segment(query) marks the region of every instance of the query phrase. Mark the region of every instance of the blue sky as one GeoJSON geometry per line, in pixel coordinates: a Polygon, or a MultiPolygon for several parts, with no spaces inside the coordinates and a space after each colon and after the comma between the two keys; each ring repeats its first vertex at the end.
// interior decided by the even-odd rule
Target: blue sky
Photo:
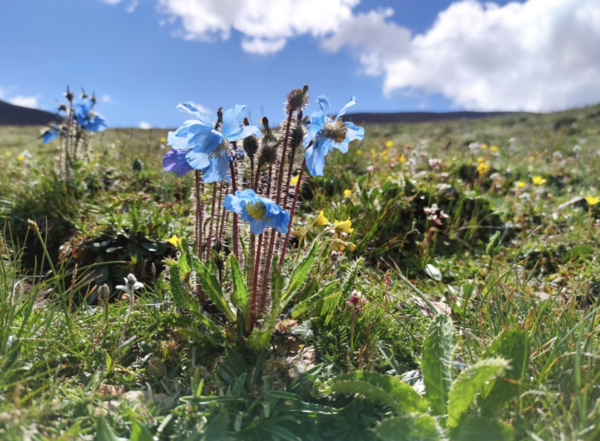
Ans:
{"type": "Polygon", "coordinates": [[[509,3],[503,0],[487,6],[474,0],[362,0],[2,0],[0,12],[0,99],[53,111],[66,85],[96,92],[99,99],[97,110],[107,118],[110,126],[139,126],[141,122],[157,127],[175,127],[186,117],[174,108],[181,101],[191,101],[213,112],[218,108],[247,103],[251,118],[256,122],[263,113],[276,121],[281,119],[283,100],[291,88],[309,84],[312,98],[324,94],[332,98],[334,110],[342,106],[351,95],[356,95],[359,103],[354,110],[383,112],[421,110],[442,111],[463,109],[546,111],[600,102],[600,3],[596,0],[531,0],[509,3]]]}

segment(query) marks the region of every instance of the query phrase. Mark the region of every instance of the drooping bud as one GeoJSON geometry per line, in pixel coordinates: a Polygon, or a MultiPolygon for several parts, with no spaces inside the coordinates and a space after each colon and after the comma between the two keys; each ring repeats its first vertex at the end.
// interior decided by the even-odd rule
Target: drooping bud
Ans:
{"type": "Polygon", "coordinates": [[[307,105],[309,98],[307,94],[308,90],[308,86],[306,84],[303,89],[295,88],[288,94],[287,101],[286,111],[289,112],[299,111],[303,109],[307,105]]]}
{"type": "Polygon", "coordinates": [[[139,172],[143,171],[144,166],[143,162],[138,158],[140,157],[136,157],[133,162],[132,166],[132,170],[135,172],[139,172]]]}
{"type": "Polygon", "coordinates": [[[74,94],[70,91],[69,86],[67,86],[67,91],[65,92],[65,96],[68,101],[71,102],[72,102],[74,98],[74,94]]]}
{"type": "Polygon", "coordinates": [[[253,157],[256,153],[258,149],[258,139],[254,136],[247,136],[243,141],[243,148],[245,152],[249,157],[253,157]]]}
{"type": "Polygon", "coordinates": [[[83,88],[82,87],[82,92],[81,99],[89,98],[88,97],[88,96],[83,88]]]}
{"type": "Polygon", "coordinates": [[[97,103],[97,99],[96,98],[95,93],[93,93],[91,100],[95,105],[97,103]]]}
{"type": "Polygon", "coordinates": [[[262,144],[265,145],[269,145],[277,141],[275,136],[272,131],[269,125],[269,121],[267,117],[266,116],[261,119],[261,123],[264,127],[265,131],[263,135],[263,140],[262,144]]]}
{"type": "Polygon", "coordinates": [[[302,114],[301,110],[298,114],[298,118],[296,123],[290,134],[290,140],[289,140],[291,148],[296,148],[301,145],[305,134],[304,128],[302,122],[302,114]]]}
{"type": "Polygon", "coordinates": [[[67,107],[64,103],[60,103],[59,106],[58,111],[61,112],[67,112],[67,107]]]}
{"type": "Polygon", "coordinates": [[[276,145],[263,145],[260,151],[259,158],[259,165],[265,165],[274,164],[277,159],[277,149],[276,145]]]}
{"type": "Polygon", "coordinates": [[[220,132],[223,124],[223,116],[222,107],[220,107],[217,112],[218,119],[216,123],[215,124],[215,130],[220,132]]]}

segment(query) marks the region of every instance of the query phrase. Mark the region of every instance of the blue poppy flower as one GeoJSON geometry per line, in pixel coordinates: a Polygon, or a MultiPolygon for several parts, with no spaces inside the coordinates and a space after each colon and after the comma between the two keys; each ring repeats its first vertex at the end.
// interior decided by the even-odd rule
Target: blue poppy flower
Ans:
{"type": "Polygon", "coordinates": [[[101,131],[107,128],[106,122],[104,118],[93,111],[94,103],[90,98],[84,98],[74,105],[74,111],[78,126],[90,131],[95,132],[101,131]]]}
{"type": "Polygon", "coordinates": [[[325,155],[335,147],[343,153],[348,152],[348,143],[356,139],[362,140],[364,137],[364,129],[351,122],[344,122],[340,119],[346,112],[348,108],[356,104],[357,102],[355,97],[351,97],[347,104],[342,108],[336,117],[332,119],[327,115],[330,107],[330,101],[326,96],[321,96],[316,100],[321,109],[312,113],[308,127],[308,133],[304,140],[304,146],[306,147],[314,140],[313,145],[306,150],[305,156],[307,168],[312,176],[319,176],[323,175],[325,163],[325,155]]]}
{"type": "Polygon", "coordinates": [[[165,154],[163,161],[163,170],[176,173],[178,177],[180,177],[186,174],[194,168],[188,163],[186,156],[187,152],[173,149],[165,154]]]}
{"type": "Polygon", "coordinates": [[[288,231],[288,226],[290,219],[290,214],[281,207],[271,200],[257,195],[252,189],[247,189],[242,191],[238,190],[233,195],[229,194],[224,198],[223,205],[226,209],[237,214],[241,214],[241,219],[250,223],[251,231],[254,235],[261,234],[268,226],[285,235],[288,231]]]}
{"type": "Polygon", "coordinates": [[[246,107],[238,104],[232,109],[227,110],[223,115],[223,120],[221,132],[216,131],[208,116],[191,104],[187,103],[177,105],[178,109],[186,111],[198,119],[186,121],[177,131],[172,132],[173,141],[178,147],[170,143],[175,148],[183,150],[187,149],[187,160],[193,168],[205,170],[203,180],[207,182],[230,181],[229,172],[229,163],[232,159],[226,141],[231,142],[241,140],[251,135],[260,136],[262,132],[255,126],[244,126],[242,113],[246,107]],[[175,142],[175,138],[184,138],[186,142],[175,142]]]}
{"type": "Polygon", "coordinates": [[[49,143],[52,140],[58,136],[58,132],[56,128],[52,127],[51,127],[44,132],[42,136],[42,143],[45,144],[49,143]]]}

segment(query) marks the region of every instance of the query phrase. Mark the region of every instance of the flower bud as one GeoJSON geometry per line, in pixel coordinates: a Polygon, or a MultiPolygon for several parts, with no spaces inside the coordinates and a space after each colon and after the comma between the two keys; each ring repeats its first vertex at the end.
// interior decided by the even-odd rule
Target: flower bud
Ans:
{"type": "Polygon", "coordinates": [[[249,157],[253,157],[256,153],[258,149],[258,139],[254,136],[247,136],[243,141],[243,149],[249,157]]]}
{"type": "Polygon", "coordinates": [[[307,94],[308,86],[304,86],[304,89],[295,88],[288,94],[287,101],[286,112],[300,111],[307,105],[309,98],[307,94]]]}
{"type": "Polygon", "coordinates": [[[73,93],[70,90],[68,85],[67,87],[67,91],[65,92],[65,96],[68,101],[71,102],[73,101],[74,97],[73,93]]]}

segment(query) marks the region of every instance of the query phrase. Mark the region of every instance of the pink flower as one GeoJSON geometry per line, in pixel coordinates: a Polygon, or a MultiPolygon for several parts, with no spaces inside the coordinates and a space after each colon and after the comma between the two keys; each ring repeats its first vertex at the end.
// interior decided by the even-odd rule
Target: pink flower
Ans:
{"type": "Polygon", "coordinates": [[[348,299],[348,304],[352,306],[353,304],[355,311],[359,311],[366,302],[366,300],[362,294],[358,291],[354,290],[351,294],[349,301],[348,299]]]}

